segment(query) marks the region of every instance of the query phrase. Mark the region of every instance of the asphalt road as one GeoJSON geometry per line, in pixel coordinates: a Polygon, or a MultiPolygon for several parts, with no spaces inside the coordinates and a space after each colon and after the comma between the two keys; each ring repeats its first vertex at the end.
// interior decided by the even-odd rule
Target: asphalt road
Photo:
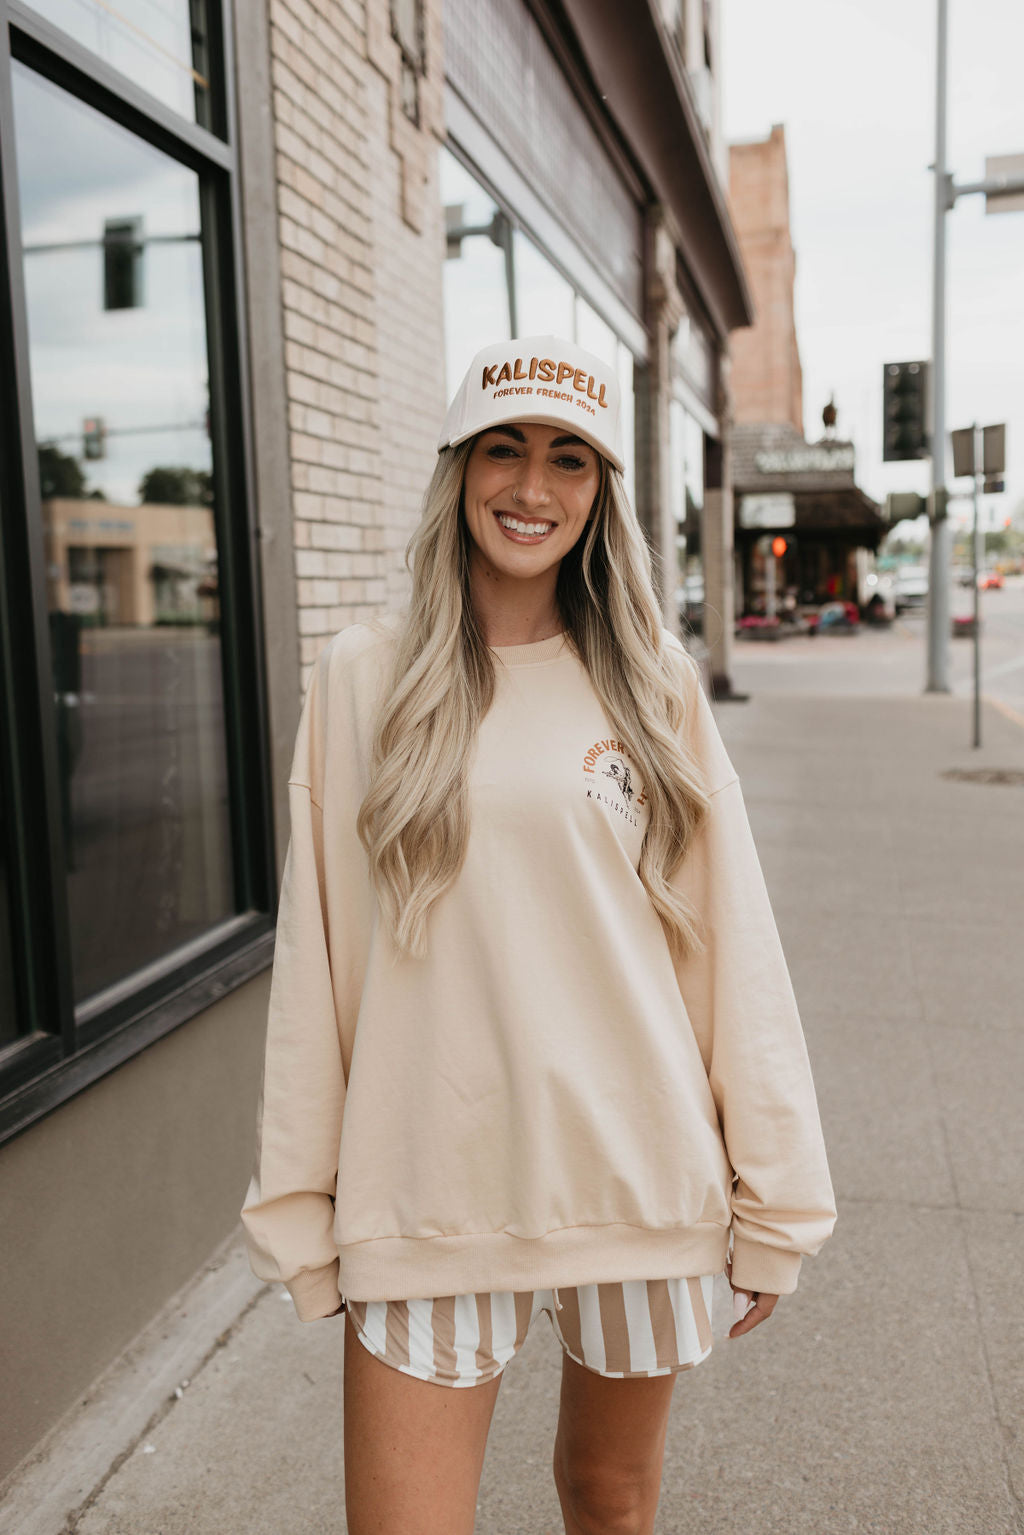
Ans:
{"type": "MultiPolygon", "coordinates": [[[[927,676],[927,630],[924,609],[904,612],[890,627],[878,629],[866,626],[853,633],[823,634],[812,638],[802,635],[773,643],[737,640],[734,653],[734,684],[738,689],[871,696],[924,693],[927,676]]],[[[1004,589],[981,592],[982,631],[981,636],[982,695],[1024,718],[1024,576],[1008,577],[1004,589]]],[[[973,640],[949,638],[950,680],[952,693],[970,697],[973,690],[973,640]]],[[[953,615],[971,612],[972,592],[956,586],[953,592],[953,615]]]]}

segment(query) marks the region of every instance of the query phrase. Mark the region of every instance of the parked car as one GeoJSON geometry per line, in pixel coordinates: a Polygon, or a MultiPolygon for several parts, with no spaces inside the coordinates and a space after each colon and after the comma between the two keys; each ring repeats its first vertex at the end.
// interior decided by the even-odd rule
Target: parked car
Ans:
{"type": "Polygon", "coordinates": [[[993,589],[1003,589],[1004,585],[1002,573],[996,570],[981,572],[978,579],[978,586],[980,590],[993,589]]]}
{"type": "Polygon", "coordinates": [[[908,608],[925,606],[928,594],[928,574],[927,567],[920,565],[904,565],[897,570],[894,597],[894,604],[897,614],[908,608]]]}

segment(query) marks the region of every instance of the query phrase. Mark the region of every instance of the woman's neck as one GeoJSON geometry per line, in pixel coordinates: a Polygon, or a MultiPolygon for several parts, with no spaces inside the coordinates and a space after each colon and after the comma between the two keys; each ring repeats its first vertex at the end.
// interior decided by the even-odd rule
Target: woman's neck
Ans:
{"type": "Polygon", "coordinates": [[[479,630],[488,646],[519,646],[545,640],[562,632],[564,627],[552,587],[546,592],[516,594],[519,600],[508,600],[508,593],[499,593],[497,588],[489,589],[487,582],[476,582],[472,592],[474,613],[479,630]]]}

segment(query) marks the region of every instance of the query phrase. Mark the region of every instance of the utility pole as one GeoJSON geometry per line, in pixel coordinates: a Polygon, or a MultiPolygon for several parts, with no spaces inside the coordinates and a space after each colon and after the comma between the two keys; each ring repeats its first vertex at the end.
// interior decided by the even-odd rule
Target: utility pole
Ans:
{"type": "Polygon", "coordinates": [[[999,492],[1004,488],[1003,476],[1006,466],[1006,422],[983,427],[976,422],[970,427],[952,432],[954,478],[972,476],[973,521],[972,532],[974,677],[973,718],[973,747],[981,746],[981,659],[980,646],[981,626],[980,593],[984,562],[984,548],[980,522],[980,500],[983,483],[986,491],[999,492]]]}
{"type": "Polygon", "coordinates": [[[948,0],[937,0],[937,27],[933,279],[932,305],[931,458],[929,573],[927,618],[928,632],[928,659],[926,691],[950,692],[949,675],[950,606],[950,530],[947,512],[945,398],[946,302],[946,214],[951,205],[951,177],[946,168],[947,71],[948,59],[948,0]]]}
{"type": "Polygon", "coordinates": [[[973,694],[973,747],[981,746],[981,671],[980,640],[981,634],[980,585],[984,561],[982,551],[982,537],[980,527],[980,493],[983,459],[983,440],[982,429],[976,421],[971,428],[972,461],[974,470],[973,481],[973,516],[972,539],[974,643],[973,694]]]}
{"type": "Polygon", "coordinates": [[[946,416],[946,217],[960,195],[985,194],[987,214],[1024,210],[1024,155],[1001,156],[986,160],[985,180],[956,186],[947,167],[948,0],[937,0],[934,239],[933,250],[931,419],[931,486],[928,509],[930,528],[928,610],[928,665],[926,691],[949,692],[951,526],[948,519],[946,416]]]}

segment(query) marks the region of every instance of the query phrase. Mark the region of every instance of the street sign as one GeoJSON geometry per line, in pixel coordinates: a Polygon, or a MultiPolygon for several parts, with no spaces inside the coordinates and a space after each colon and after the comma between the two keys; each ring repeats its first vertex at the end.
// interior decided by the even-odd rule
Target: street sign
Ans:
{"type": "Polygon", "coordinates": [[[795,523],[795,502],[792,493],[774,493],[757,495],[745,495],[740,498],[739,517],[740,526],[747,529],[792,527],[795,523]]]}
{"type": "Polygon", "coordinates": [[[886,495],[885,507],[887,520],[892,523],[907,519],[913,519],[925,513],[927,509],[927,503],[924,497],[914,492],[899,492],[886,495]]]}
{"type": "Polygon", "coordinates": [[[1003,180],[1017,185],[1017,190],[1007,191],[992,190],[986,193],[986,214],[1016,211],[1024,211],[1024,192],[1018,185],[1024,177],[1024,153],[989,157],[985,161],[985,182],[1003,180]]]}
{"type": "Polygon", "coordinates": [[[975,462],[975,428],[956,429],[951,433],[954,465],[953,472],[954,478],[983,473],[989,480],[998,480],[1005,471],[1005,423],[984,427],[982,434],[982,451],[980,464],[975,462]]]}
{"type": "Polygon", "coordinates": [[[1006,469],[1005,453],[1005,442],[1006,428],[1004,423],[983,428],[983,470],[986,476],[1000,476],[1006,469]]]}

